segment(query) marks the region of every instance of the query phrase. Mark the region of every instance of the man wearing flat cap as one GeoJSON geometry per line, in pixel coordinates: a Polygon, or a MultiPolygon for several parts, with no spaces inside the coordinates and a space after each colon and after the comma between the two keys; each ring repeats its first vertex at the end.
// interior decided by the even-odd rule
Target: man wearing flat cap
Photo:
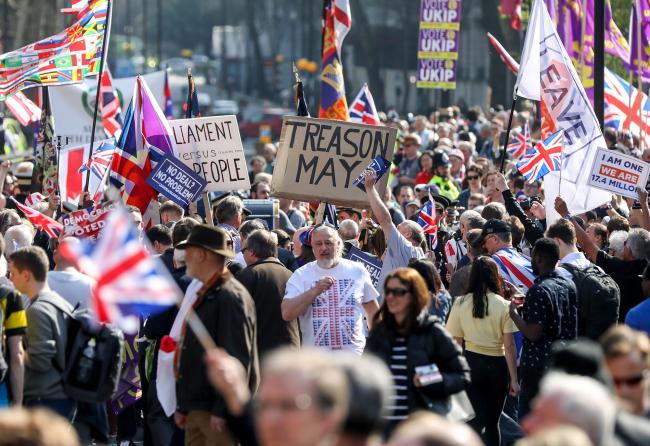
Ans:
{"type": "MultiPolygon", "coordinates": [[[[224,229],[205,225],[196,225],[186,240],[175,247],[186,251],[185,259],[188,275],[203,282],[193,307],[196,314],[203,323],[209,335],[217,346],[239,360],[246,371],[251,394],[256,390],[258,382],[258,356],[256,344],[256,323],[254,302],[245,287],[232,276],[226,267],[226,259],[234,258],[233,241],[224,229]]],[[[225,419],[227,412],[225,401],[210,385],[203,363],[204,350],[195,333],[185,325],[182,330],[175,360],[177,372],[177,407],[175,419],[178,426],[185,429],[185,445],[235,445],[226,428],[225,419]]]]}

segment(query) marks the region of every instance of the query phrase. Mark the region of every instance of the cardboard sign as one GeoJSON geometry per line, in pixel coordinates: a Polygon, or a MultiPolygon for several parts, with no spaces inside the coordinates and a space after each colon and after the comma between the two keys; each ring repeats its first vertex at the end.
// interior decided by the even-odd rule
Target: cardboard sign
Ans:
{"type": "MultiPolygon", "coordinates": [[[[377,175],[377,181],[386,173],[391,163],[380,155],[378,155],[367,168],[366,170],[373,170],[377,175]]],[[[366,192],[364,181],[365,179],[365,169],[360,176],[352,183],[363,191],[366,192]]]]}
{"type": "Polygon", "coordinates": [[[115,203],[106,203],[97,205],[87,209],[82,209],[62,216],[62,222],[64,226],[63,235],[96,240],[101,230],[105,225],[106,218],[115,207],[115,203]]]}
{"type": "Polygon", "coordinates": [[[650,164],[642,161],[635,157],[624,155],[614,151],[600,148],[596,154],[589,179],[589,185],[634,199],[638,198],[637,187],[645,188],[647,183],[650,170],[650,164]]]}
{"type": "Polygon", "coordinates": [[[152,187],[181,206],[185,207],[191,202],[195,201],[206,186],[207,182],[179,160],[170,156],[165,156],[163,160],[159,162],[147,181],[152,187]]]}
{"type": "Polygon", "coordinates": [[[377,288],[381,272],[383,262],[367,253],[362,251],[355,247],[351,247],[346,257],[348,259],[362,264],[369,273],[374,287],[377,288]]]}
{"type": "MultiPolygon", "coordinates": [[[[388,127],[359,124],[334,120],[328,120],[303,117],[289,116],[284,119],[271,187],[275,196],[303,201],[324,201],[336,205],[363,208],[368,206],[367,195],[358,188],[352,183],[378,155],[388,159],[392,159],[396,135],[396,129],[388,127]]],[[[382,197],[386,187],[387,175],[377,182],[377,189],[382,197]]]]}
{"type": "Polygon", "coordinates": [[[183,163],[207,182],[206,191],[211,192],[250,189],[250,184],[246,162],[236,116],[232,115],[186,119],[182,119],[170,121],[177,149],[178,157],[183,163]]]}

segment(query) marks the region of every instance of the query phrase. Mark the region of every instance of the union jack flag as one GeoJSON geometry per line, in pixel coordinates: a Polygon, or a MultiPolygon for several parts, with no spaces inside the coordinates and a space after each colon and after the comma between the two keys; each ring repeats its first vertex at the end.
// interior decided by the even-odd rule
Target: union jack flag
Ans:
{"type": "Polygon", "coordinates": [[[527,121],[524,126],[523,134],[519,132],[513,133],[512,138],[507,147],[507,151],[514,159],[518,159],[532,148],[532,144],[527,121]]]}
{"type": "Polygon", "coordinates": [[[620,131],[627,130],[638,136],[642,131],[644,140],[644,147],[650,147],[650,123],[647,121],[650,116],[650,102],[647,95],[633,87],[627,82],[610,70],[605,69],[604,92],[604,124],[615,128],[620,131]],[[641,112],[644,116],[639,116],[641,112]]]}
{"type": "Polygon", "coordinates": [[[350,116],[349,121],[373,125],[379,125],[381,124],[377,110],[371,93],[367,85],[365,83],[354,100],[350,107],[349,114],[350,116]]]}
{"type": "Polygon", "coordinates": [[[95,148],[90,160],[90,161],[82,165],[78,170],[79,173],[88,172],[96,178],[94,179],[101,181],[105,179],[110,170],[111,163],[116,149],[113,138],[109,140],[103,141],[95,148]]]}
{"type": "Polygon", "coordinates": [[[124,124],[111,165],[111,181],[118,188],[124,186],[123,198],[126,204],[136,206],[142,212],[144,224],[147,228],[158,222],[159,217],[155,205],[158,194],[146,181],[150,174],[164,154],[175,156],[176,150],[170,126],[143,78],[139,76],[135,83],[133,97],[125,116],[124,124]]]}
{"type": "Polygon", "coordinates": [[[63,225],[50,217],[43,214],[29,207],[18,202],[12,197],[11,199],[13,200],[17,208],[24,214],[27,219],[39,229],[47,233],[50,238],[58,238],[63,230],[63,225]]]}
{"type": "Polygon", "coordinates": [[[25,199],[25,205],[33,209],[35,205],[39,203],[45,201],[46,197],[40,193],[36,192],[28,195],[25,199]]]}
{"type": "Polygon", "coordinates": [[[502,248],[492,255],[499,268],[500,275],[507,280],[518,287],[524,294],[533,286],[536,276],[533,272],[530,260],[525,257],[513,248],[502,248]]]}
{"type": "Polygon", "coordinates": [[[435,201],[429,193],[429,199],[425,205],[420,211],[418,215],[418,220],[417,222],[423,229],[424,234],[428,236],[430,242],[430,246],[433,251],[437,246],[437,231],[438,231],[435,205],[435,201]]]}
{"type": "Polygon", "coordinates": [[[354,344],[357,304],[353,293],[355,284],[352,279],[337,279],[329,289],[318,296],[312,303],[312,318],[314,338],[314,346],[321,347],[326,347],[332,350],[341,350],[354,344]]]}
{"type": "Polygon", "coordinates": [[[179,301],[179,290],[158,260],[153,257],[139,239],[132,218],[122,207],[117,207],[107,218],[105,227],[95,243],[84,240],[78,243],[61,242],[60,251],[63,256],[75,264],[84,272],[97,280],[93,293],[93,306],[99,322],[118,324],[127,334],[137,332],[139,325],[139,318],[164,311],[179,301]]]}
{"type": "Polygon", "coordinates": [[[525,177],[526,181],[530,183],[537,181],[550,172],[560,170],[561,166],[561,158],[563,142],[563,131],[559,130],[546,139],[537,143],[535,147],[528,152],[517,164],[517,168],[521,174],[525,177]]]}
{"type": "Polygon", "coordinates": [[[121,103],[117,91],[113,88],[112,78],[107,68],[102,74],[100,85],[100,104],[104,130],[108,138],[119,138],[123,122],[121,112],[121,103]]]}

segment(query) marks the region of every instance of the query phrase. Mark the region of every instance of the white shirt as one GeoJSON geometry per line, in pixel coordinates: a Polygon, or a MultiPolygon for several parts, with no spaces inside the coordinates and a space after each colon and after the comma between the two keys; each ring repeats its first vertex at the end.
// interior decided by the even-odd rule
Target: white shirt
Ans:
{"type": "Polygon", "coordinates": [[[310,289],[322,278],[328,276],[334,278],[334,284],[326,291],[319,295],[299,318],[303,345],[324,348],[331,350],[347,350],[362,354],[366,340],[363,334],[363,304],[376,300],[379,294],[373,286],[369,273],[361,264],[345,259],[340,259],[338,264],[334,268],[326,269],[319,267],[316,261],[311,262],[296,270],[287,283],[284,299],[294,299],[310,289]]]}
{"type": "Polygon", "coordinates": [[[50,271],[47,275],[47,283],[50,289],[54,291],[62,297],[74,307],[78,306],[83,309],[91,308],[91,302],[92,290],[96,283],[94,279],[77,271],[50,271]]]}
{"type": "MultiPolygon", "coordinates": [[[[565,264],[569,264],[578,268],[583,269],[593,265],[585,256],[582,252],[571,252],[558,261],[559,265],[565,264]]],[[[560,266],[555,269],[560,275],[570,280],[573,280],[573,275],[566,269],[560,266]]]]}

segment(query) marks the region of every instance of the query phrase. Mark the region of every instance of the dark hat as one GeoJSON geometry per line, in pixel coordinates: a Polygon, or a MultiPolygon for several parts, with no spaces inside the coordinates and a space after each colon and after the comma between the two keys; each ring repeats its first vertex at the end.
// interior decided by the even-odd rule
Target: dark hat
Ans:
{"type": "Polygon", "coordinates": [[[509,224],[501,220],[495,219],[489,219],[485,224],[482,229],[480,237],[474,242],[473,247],[477,248],[481,246],[485,240],[486,237],[493,234],[502,233],[511,233],[511,228],[509,224]]]}
{"type": "Polygon", "coordinates": [[[235,254],[233,247],[233,241],[229,234],[224,229],[204,224],[193,227],[187,239],[174,247],[183,250],[189,246],[194,246],[199,247],[228,258],[233,258],[235,254]]]}
{"type": "Polygon", "coordinates": [[[349,214],[350,214],[354,213],[359,215],[360,218],[362,215],[362,210],[356,208],[348,207],[337,207],[336,209],[336,213],[345,212],[349,214]]]}
{"type": "MultiPolygon", "coordinates": [[[[433,197],[435,207],[439,211],[444,211],[451,205],[451,201],[446,197],[439,195],[432,194],[432,199],[433,197]]],[[[427,196],[423,196],[420,200],[423,207],[429,200],[428,194],[427,196]]]]}
{"type": "Polygon", "coordinates": [[[551,350],[552,352],[550,364],[551,369],[559,370],[568,374],[586,376],[594,379],[611,389],[613,388],[611,376],[607,369],[603,353],[599,344],[589,339],[578,339],[570,342],[562,341],[558,341],[553,344],[551,350]]]}

